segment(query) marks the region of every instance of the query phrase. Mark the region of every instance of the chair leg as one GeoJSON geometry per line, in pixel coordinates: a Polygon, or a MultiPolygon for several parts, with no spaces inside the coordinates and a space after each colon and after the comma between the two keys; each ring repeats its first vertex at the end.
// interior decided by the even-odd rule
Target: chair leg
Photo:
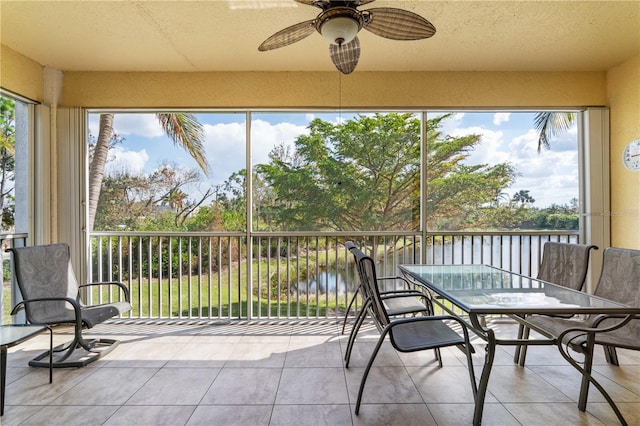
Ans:
{"type": "Polygon", "coordinates": [[[351,352],[357,336],[357,334],[366,317],[366,314],[371,301],[367,300],[363,306],[363,308],[356,319],[356,322],[353,327],[350,333],[347,345],[345,356],[345,367],[347,368],[349,367],[351,352]]]}
{"type": "Polygon", "coordinates": [[[619,366],[619,363],[616,350],[615,347],[611,346],[603,346],[605,357],[608,364],[616,366],[619,366]]]}
{"type": "Polygon", "coordinates": [[[388,329],[385,329],[381,334],[379,339],[370,358],[362,377],[357,399],[355,410],[355,414],[358,415],[359,413],[359,409],[361,404],[362,396],[364,388],[368,375],[379,350],[385,339],[388,329]]]}
{"type": "Polygon", "coordinates": [[[358,286],[351,299],[345,311],[344,319],[343,320],[341,334],[344,334],[345,329],[349,311],[357,298],[358,295],[360,291],[360,286],[358,286]]]}
{"type": "MultiPolygon", "coordinates": [[[[521,345],[520,350],[520,356],[519,365],[522,367],[526,366],[525,365],[526,357],[528,345],[521,345]]],[[[525,326],[524,331],[522,338],[523,340],[527,340],[529,338],[530,330],[527,326],[526,328],[525,326]]]]}
{"type": "Polygon", "coordinates": [[[442,368],[443,366],[441,354],[440,348],[435,348],[434,351],[435,357],[438,362],[439,368],[442,368]]]}
{"type": "MultiPolygon", "coordinates": [[[[516,345],[515,350],[513,363],[519,363],[520,359],[521,349],[522,345],[516,345]]],[[[517,339],[520,340],[523,338],[524,330],[524,326],[523,324],[519,324],[517,339]]]]}

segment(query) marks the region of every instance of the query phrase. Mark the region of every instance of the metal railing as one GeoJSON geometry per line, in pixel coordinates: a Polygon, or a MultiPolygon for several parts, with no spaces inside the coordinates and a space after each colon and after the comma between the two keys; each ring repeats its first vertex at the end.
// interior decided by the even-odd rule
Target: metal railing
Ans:
{"type": "Polygon", "coordinates": [[[11,322],[10,312],[12,307],[16,305],[20,299],[19,294],[13,281],[13,272],[11,264],[11,256],[5,249],[16,247],[23,247],[27,245],[28,234],[24,233],[16,234],[0,234],[0,244],[2,255],[2,288],[0,292],[0,318],[3,324],[11,322]]]}
{"type": "MultiPolygon", "coordinates": [[[[397,266],[404,263],[451,264],[460,263],[492,265],[523,274],[535,276],[542,256],[542,247],[546,241],[578,242],[578,231],[549,231],[545,232],[468,232],[406,233],[399,232],[305,233],[254,233],[249,237],[244,233],[146,233],[96,232],[90,238],[89,277],[91,281],[121,281],[130,288],[133,308],[125,317],[135,319],[324,319],[342,318],[346,304],[357,287],[353,261],[344,246],[344,241],[351,240],[376,259],[380,276],[397,275],[397,266]]],[[[94,301],[113,301],[118,295],[98,292],[90,295],[94,301]]]]}

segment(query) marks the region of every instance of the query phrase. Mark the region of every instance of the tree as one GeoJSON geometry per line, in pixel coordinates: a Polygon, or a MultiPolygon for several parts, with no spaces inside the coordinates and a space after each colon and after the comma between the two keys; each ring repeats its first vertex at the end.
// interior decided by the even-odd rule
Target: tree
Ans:
{"type": "Polygon", "coordinates": [[[520,203],[522,205],[535,203],[535,199],[529,194],[529,190],[521,190],[516,193],[512,196],[512,201],[516,203],[520,203]]]}
{"type": "Polygon", "coordinates": [[[135,176],[125,172],[117,173],[104,177],[102,191],[98,206],[100,213],[96,219],[95,225],[97,229],[104,230],[124,229],[135,230],[182,230],[188,217],[209,199],[214,193],[213,188],[209,188],[200,194],[198,199],[190,199],[183,190],[185,186],[201,181],[201,174],[195,169],[191,170],[164,163],[148,176],[142,175],[135,176]]]}
{"type": "Polygon", "coordinates": [[[12,227],[15,222],[14,203],[15,199],[13,195],[14,189],[13,183],[15,178],[15,104],[13,100],[6,98],[0,97],[0,203],[1,221],[0,230],[5,231],[12,227]]]}
{"type": "MultiPolygon", "coordinates": [[[[276,193],[275,211],[280,230],[322,231],[326,230],[349,231],[357,230],[368,231],[415,230],[420,228],[420,160],[421,132],[420,121],[411,114],[390,113],[390,114],[361,115],[342,124],[335,124],[316,119],[310,123],[309,134],[297,137],[294,151],[286,151],[282,146],[271,152],[270,163],[258,166],[257,171],[276,193]]],[[[462,163],[481,138],[477,135],[458,137],[443,137],[438,129],[447,114],[427,122],[427,216],[436,225],[444,217],[446,223],[456,227],[466,224],[478,207],[494,202],[497,193],[508,187],[515,174],[509,164],[467,166],[462,163]]]]}
{"type": "Polygon", "coordinates": [[[549,111],[537,113],[534,118],[534,125],[539,134],[538,141],[538,152],[540,152],[543,146],[546,149],[550,149],[550,142],[551,138],[567,131],[571,126],[575,120],[576,114],[568,112],[554,112],[549,111]]]}
{"type": "MultiPolygon", "coordinates": [[[[183,148],[193,157],[205,175],[209,174],[209,166],[205,155],[203,143],[204,137],[202,126],[193,114],[185,113],[160,113],[155,115],[166,134],[172,139],[175,144],[183,148]]],[[[88,208],[89,218],[88,230],[93,230],[104,174],[104,170],[107,162],[109,149],[112,145],[114,134],[113,126],[114,114],[100,114],[100,124],[98,137],[93,151],[89,169],[89,204],[88,208]]]]}

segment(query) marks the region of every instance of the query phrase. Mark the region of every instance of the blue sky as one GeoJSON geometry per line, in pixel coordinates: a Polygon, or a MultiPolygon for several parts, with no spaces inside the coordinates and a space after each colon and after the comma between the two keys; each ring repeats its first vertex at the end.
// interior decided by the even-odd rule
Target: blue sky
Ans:
{"type": "MultiPolygon", "coordinates": [[[[475,112],[458,112],[443,123],[442,132],[453,136],[473,134],[481,134],[482,141],[466,160],[468,164],[494,164],[508,161],[516,167],[520,175],[508,191],[509,195],[524,189],[536,200],[535,207],[545,207],[551,204],[568,204],[571,199],[578,197],[578,168],[577,131],[575,126],[564,135],[557,137],[552,143],[552,149],[537,152],[537,136],[533,126],[533,112],[475,112]]],[[[114,121],[115,131],[126,141],[112,149],[106,173],[126,170],[132,173],[150,173],[164,162],[190,168],[197,168],[196,164],[185,151],[174,146],[172,141],[165,136],[154,115],[145,113],[116,114],[114,121]]],[[[232,173],[245,168],[246,155],[245,146],[245,113],[197,113],[197,117],[204,127],[205,135],[205,147],[211,168],[210,176],[197,187],[189,188],[195,197],[208,186],[223,183],[232,173]]],[[[267,155],[276,144],[284,143],[292,145],[296,137],[307,132],[307,126],[312,119],[318,117],[335,122],[349,118],[352,113],[254,113],[252,115],[252,163],[257,164],[267,161],[267,155]]],[[[98,135],[98,114],[89,114],[89,127],[91,134],[98,135]]]]}

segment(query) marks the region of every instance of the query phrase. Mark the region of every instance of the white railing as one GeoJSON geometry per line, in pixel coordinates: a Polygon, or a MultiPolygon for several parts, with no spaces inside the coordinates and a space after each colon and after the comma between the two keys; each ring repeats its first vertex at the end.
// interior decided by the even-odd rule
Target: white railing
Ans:
{"type": "MultiPolygon", "coordinates": [[[[92,281],[122,281],[130,288],[133,308],[126,318],[141,319],[275,319],[342,319],[345,307],[357,285],[352,259],[343,244],[350,239],[377,259],[379,275],[397,275],[397,265],[407,263],[450,264],[458,263],[489,264],[527,275],[536,275],[545,241],[579,242],[577,231],[549,231],[545,232],[456,232],[422,233],[364,232],[342,233],[236,233],[144,233],[99,232],[91,234],[89,272],[92,281]]],[[[98,293],[91,295],[96,300],[112,300],[117,295],[98,293]]]]}

